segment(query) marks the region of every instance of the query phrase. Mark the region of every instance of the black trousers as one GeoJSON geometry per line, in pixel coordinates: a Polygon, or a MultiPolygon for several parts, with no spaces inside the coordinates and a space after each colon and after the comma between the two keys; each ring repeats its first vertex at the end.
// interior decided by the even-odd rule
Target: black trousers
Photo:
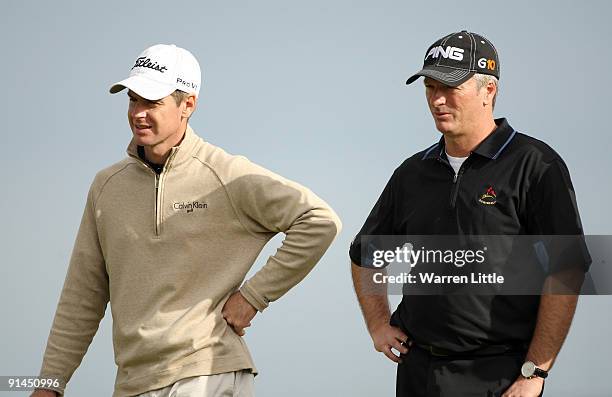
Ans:
{"type": "Polygon", "coordinates": [[[401,356],[402,362],[397,366],[396,397],[494,397],[501,396],[504,391],[510,387],[520,374],[520,370],[525,358],[525,352],[511,352],[493,356],[461,356],[445,357],[433,356],[427,351],[413,344],[407,354],[401,356]]]}

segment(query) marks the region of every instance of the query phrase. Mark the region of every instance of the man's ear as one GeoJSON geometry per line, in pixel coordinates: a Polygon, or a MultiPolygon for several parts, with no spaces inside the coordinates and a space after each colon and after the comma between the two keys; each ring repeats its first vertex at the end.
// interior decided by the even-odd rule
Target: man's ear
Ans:
{"type": "Polygon", "coordinates": [[[185,106],[183,110],[182,115],[184,117],[189,118],[195,110],[197,102],[197,98],[196,98],[195,94],[190,94],[185,100],[185,106]]]}
{"type": "Polygon", "coordinates": [[[487,85],[484,87],[485,91],[485,97],[483,101],[483,105],[485,105],[492,104],[494,96],[496,95],[497,87],[492,81],[488,81],[487,85]]]}

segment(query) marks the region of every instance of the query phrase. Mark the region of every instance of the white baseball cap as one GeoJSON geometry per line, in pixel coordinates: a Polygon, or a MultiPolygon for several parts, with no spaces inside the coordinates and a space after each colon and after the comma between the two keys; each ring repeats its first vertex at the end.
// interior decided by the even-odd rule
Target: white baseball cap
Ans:
{"type": "Polygon", "coordinates": [[[177,89],[189,93],[193,93],[198,96],[201,83],[201,72],[199,64],[195,57],[188,51],[175,45],[157,44],[146,49],[138,56],[128,78],[118,82],[111,86],[109,91],[113,94],[121,91],[126,88],[130,89],[140,96],[149,100],[156,100],[166,97],[177,89]]]}

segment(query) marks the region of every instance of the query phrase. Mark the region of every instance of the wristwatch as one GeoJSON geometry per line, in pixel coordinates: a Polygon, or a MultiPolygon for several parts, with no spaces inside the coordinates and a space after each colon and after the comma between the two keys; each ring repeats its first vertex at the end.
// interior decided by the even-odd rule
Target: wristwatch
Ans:
{"type": "Polygon", "coordinates": [[[548,376],[548,372],[542,369],[537,367],[534,363],[530,361],[527,361],[522,365],[521,370],[521,375],[526,378],[530,379],[534,377],[546,378],[548,376]]]}

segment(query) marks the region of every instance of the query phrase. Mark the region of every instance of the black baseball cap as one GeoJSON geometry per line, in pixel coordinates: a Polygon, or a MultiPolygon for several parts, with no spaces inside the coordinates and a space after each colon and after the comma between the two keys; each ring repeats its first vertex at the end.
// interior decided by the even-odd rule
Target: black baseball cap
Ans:
{"type": "Polygon", "coordinates": [[[499,79],[500,66],[497,51],[491,42],[481,35],[463,30],[463,31],[450,34],[438,40],[429,47],[426,53],[422,69],[407,80],[406,84],[412,83],[421,76],[429,77],[447,85],[455,87],[460,85],[471,78],[476,73],[492,75],[499,79]]]}

